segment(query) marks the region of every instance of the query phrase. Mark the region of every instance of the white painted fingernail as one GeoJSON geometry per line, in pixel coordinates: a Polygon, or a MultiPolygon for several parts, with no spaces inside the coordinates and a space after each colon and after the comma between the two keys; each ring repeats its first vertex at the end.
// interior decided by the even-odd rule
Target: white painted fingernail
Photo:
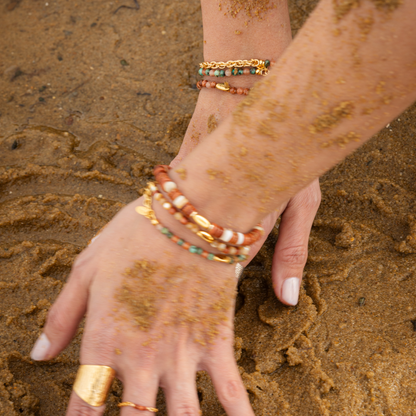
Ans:
{"type": "Polygon", "coordinates": [[[99,234],[96,235],[96,236],[91,239],[88,245],[91,245],[99,236],[99,234]]]}
{"type": "Polygon", "coordinates": [[[293,277],[286,279],[283,284],[282,293],[282,298],[287,304],[295,306],[298,302],[300,285],[300,279],[296,277],[293,277]]]}
{"type": "Polygon", "coordinates": [[[47,356],[51,344],[49,340],[46,335],[42,333],[39,337],[35,343],[30,355],[33,360],[38,361],[45,360],[47,356]]]}
{"type": "Polygon", "coordinates": [[[244,270],[244,267],[240,265],[242,264],[237,263],[235,269],[235,275],[237,280],[239,280],[244,270]]]}

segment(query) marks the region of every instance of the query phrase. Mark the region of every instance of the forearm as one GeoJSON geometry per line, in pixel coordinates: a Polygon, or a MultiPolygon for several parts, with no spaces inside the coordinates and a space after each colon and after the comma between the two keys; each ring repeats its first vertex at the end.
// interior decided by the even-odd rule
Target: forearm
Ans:
{"type": "Polygon", "coordinates": [[[188,172],[187,181],[182,181],[173,173],[174,178],[195,205],[203,207],[203,213],[220,224],[245,231],[265,215],[275,209],[315,178],[330,168],[369,138],[416,99],[415,77],[416,73],[416,7],[414,2],[407,0],[388,14],[377,9],[372,1],[363,2],[360,7],[350,10],[341,17],[342,9],[334,10],[332,0],[324,0],[266,79],[249,96],[230,117],[180,165],[188,172]]]}
{"type": "MultiPolygon", "coordinates": [[[[275,8],[263,12],[257,17],[248,17],[243,9],[234,17],[227,11],[228,4],[232,2],[224,1],[220,7],[218,2],[214,0],[201,0],[204,34],[204,60],[209,61],[222,61],[257,58],[262,59],[268,59],[276,62],[284,49],[288,46],[291,40],[291,31],[288,10],[286,1],[279,1],[275,8]]],[[[248,79],[258,78],[249,76],[248,79]]]]}
{"type": "MultiPolygon", "coordinates": [[[[286,0],[281,1],[277,7],[260,14],[260,18],[249,18],[243,10],[234,17],[226,13],[228,6],[224,3],[220,12],[218,3],[214,0],[201,0],[204,35],[204,61],[224,61],[256,58],[271,61],[273,66],[277,61],[291,41],[291,31],[286,0]]],[[[232,94],[215,89],[208,89],[204,88],[200,91],[197,104],[180,152],[172,165],[177,165],[182,158],[191,151],[218,125],[235,109],[236,105],[244,99],[244,95],[232,94]]],[[[251,88],[255,82],[263,78],[257,75],[242,75],[223,78],[203,76],[205,80],[220,82],[228,82],[232,87],[251,88]]]]}

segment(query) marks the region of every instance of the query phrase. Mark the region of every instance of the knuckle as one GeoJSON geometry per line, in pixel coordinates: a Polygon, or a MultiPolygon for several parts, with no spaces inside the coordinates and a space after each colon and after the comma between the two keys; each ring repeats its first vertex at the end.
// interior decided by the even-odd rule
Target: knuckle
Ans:
{"type": "Polygon", "coordinates": [[[300,201],[300,205],[305,209],[309,211],[310,210],[315,210],[320,206],[321,200],[321,192],[319,187],[315,188],[314,186],[312,189],[307,189],[303,195],[303,196],[300,201]]]}
{"type": "Polygon", "coordinates": [[[81,253],[75,258],[72,268],[73,271],[82,269],[87,264],[89,259],[88,258],[86,255],[86,253],[84,251],[81,253]]]}
{"type": "Polygon", "coordinates": [[[139,354],[138,352],[140,367],[142,372],[151,374],[154,371],[156,359],[156,352],[154,348],[152,347],[141,347],[143,348],[139,349],[139,354]]]}
{"type": "Polygon", "coordinates": [[[235,380],[227,380],[221,387],[218,392],[218,396],[220,401],[224,407],[228,407],[232,405],[237,401],[241,399],[242,395],[245,391],[242,387],[241,383],[235,380]]]}
{"type": "Polygon", "coordinates": [[[319,207],[322,198],[320,189],[319,182],[315,182],[317,183],[309,189],[309,192],[307,192],[308,200],[309,204],[313,207],[319,207]]]}
{"type": "Polygon", "coordinates": [[[85,276],[92,275],[95,271],[94,263],[93,261],[94,257],[94,253],[87,249],[78,255],[72,265],[71,272],[69,277],[70,281],[75,281],[80,284],[81,284],[85,276]]]}
{"type": "Polygon", "coordinates": [[[314,201],[315,205],[319,207],[320,204],[322,199],[322,194],[319,186],[318,186],[313,194],[314,196],[314,201]]]}
{"type": "Polygon", "coordinates": [[[72,405],[69,410],[67,416],[97,416],[100,414],[97,410],[92,408],[81,399],[77,397],[77,399],[72,401],[72,405]]]}
{"type": "Polygon", "coordinates": [[[308,255],[308,251],[306,245],[298,245],[282,248],[279,253],[279,261],[284,264],[291,266],[299,266],[303,267],[306,263],[308,255]]]}
{"type": "Polygon", "coordinates": [[[56,305],[54,305],[49,311],[47,317],[47,325],[49,329],[58,334],[66,332],[68,327],[67,324],[68,320],[66,319],[64,315],[56,305]]]}
{"type": "Polygon", "coordinates": [[[319,208],[321,201],[321,197],[322,199],[319,183],[318,181],[314,181],[314,182],[302,190],[291,200],[289,204],[298,210],[307,211],[307,212],[311,211],[315,211],[319,208]]]}
{"type": "Polygon", "coordinates": [[[69,277],[72,282],[80,282],[81,279],[84,274],[83,272],[85,268],[86,264],[86,262],[82,257],[81,259],[77,258],[73,264],[72,267],[71,272],[69,277]]]}
{"type": "Polygon", "coordinates": [[[101,326],[95,329],[90,329],[85,333],[82,345],[81,352],[81,360],[88,352],[88,355],[94,354],[94,359],[97,363],[102,364],[109,365],[109,361],[111,358],[114,350],[112,333],[109,328],[101,326]]]}
{"type": "Polygon", "coordinates": [[[81,290],[85,289],[89,285],[96,274],[97,270],[95,266],[91,262],[87,257],[86,259],[82,253],[75,261],[72,266],[71,271],[69,275],[67,280],[67,284],[71,286],[75,290],[81,290]]]}
{"type": "Polygon", "coordinates": [[[200,415],[200,413],[196,406],[190,402],[186,401],[183,401],[177,408],[175,413],[173,414],[176,416],[196,416],[200,415]]]}

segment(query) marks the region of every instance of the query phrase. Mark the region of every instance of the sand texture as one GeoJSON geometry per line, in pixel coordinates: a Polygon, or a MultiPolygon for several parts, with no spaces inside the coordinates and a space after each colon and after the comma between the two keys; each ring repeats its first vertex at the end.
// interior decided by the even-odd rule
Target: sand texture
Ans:
{"type": "MultiPolygon", "coordinates": [[[[202,31],[199,1],[178,1],[52,1],[6,0],[0,6],[0,416],[64,416],[78,364],[78,355],[83,325],[69,347],[52,362],[34,363],[28,355],[44,324],[47,312],[62,288],[74,259],[90,240],[124,205],[139,195],[155,164],[169,163],[178,150],[197,99],[196,78],[197,65],[202,59],[202,31]]],[[[284,307],[274,296],[270,279],[271,260],[278,229],[274,230],[258,256],[245,271],[239,287],[236,314],[236,355],[256,416],[416,416],[416,210],[416,127],[416,107],[410,108],[364,146],[321,179],[323,198],[311,235],[310,250],[298,307],[284,307]]],[[[207,374],[197,375],[200,402],[204,416],[224,416],[207,374]]],[[[317,1],[291,0],[290,5],[293,34],[301,27],[317,1]]],[[[117,415],[122,392],[122,384],[116,381],[109,397],[106,415],[117,415]]],[[[167,415],[162,393],[157,402],[161,416],[167,415]]]]}

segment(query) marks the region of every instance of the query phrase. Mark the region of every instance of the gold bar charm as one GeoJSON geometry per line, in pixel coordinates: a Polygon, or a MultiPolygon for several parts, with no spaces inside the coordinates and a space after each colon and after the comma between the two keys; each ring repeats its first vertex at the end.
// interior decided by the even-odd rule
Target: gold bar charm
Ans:
{"type": "Polygon", "coordinates": [[[230,90],[230,86],[229,86],[228,82],[224,82],[226,83],[217,83],[215,87],[220,90],[224,91],[228,91],[230,90]]]}

